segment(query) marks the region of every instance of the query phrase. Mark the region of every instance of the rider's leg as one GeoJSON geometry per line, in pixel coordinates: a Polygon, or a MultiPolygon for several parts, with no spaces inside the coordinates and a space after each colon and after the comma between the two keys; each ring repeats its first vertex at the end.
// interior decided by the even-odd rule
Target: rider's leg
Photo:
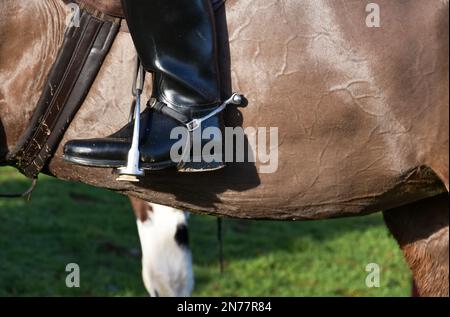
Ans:
{"type": "MultiPolygon", "coordinates": [[[[162,168],[174,164],[170,156],[171,147],[178,140],[170,140],[170,133],[174,127],[182,126],[193,119],[203,117],[218,107],[221,101],[214,15],[210,0],[179,0],[175,1],[159,0],[122,0],[129,28],[140,59],[145,69],[153,73],[153,97],[150,103],[151,107],[145,110],[142,116],[141,143],[140,141],[141,163],[144,168],[162,168]]],[[[103,167],[116,167],[125,165],[132,134],[132,125],[130,124],[115,134],[105,139],[76,140],[68,142],[65,147],[65,159],[78,164],[103,167]]],[[[200,171],[216,169],[225,166],[218,160],[208,163],[202,162],[188,167],[200,171]]],[[[221,115],[217,114],[206,120],[201,128],[221,126],[221,115]]]]}

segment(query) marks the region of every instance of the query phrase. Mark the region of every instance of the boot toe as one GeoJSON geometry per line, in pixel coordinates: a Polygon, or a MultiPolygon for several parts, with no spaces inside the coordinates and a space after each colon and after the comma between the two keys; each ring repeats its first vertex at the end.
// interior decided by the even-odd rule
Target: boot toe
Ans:
{"type": "Polygon", "coordinates": [[[64,147],[64,152],[63,159],[70,162],[88,166],[111,167],[118,167],[123,166],[126,161],[127,155],[131,145],[130,141],[126,139],[110,139],[96,139],[76,140],[72,140],[66,143],[64,147]]]}

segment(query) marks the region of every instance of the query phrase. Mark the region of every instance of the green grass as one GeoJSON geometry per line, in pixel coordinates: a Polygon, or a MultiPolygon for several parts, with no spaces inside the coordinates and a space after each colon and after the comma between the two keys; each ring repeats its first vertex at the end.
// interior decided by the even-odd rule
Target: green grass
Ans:
{"type": "MultiPolygon", "coordinates": [[[[190,219],[190,233],[194,264],[196,286],[193,296],[409,296],[411,285],[410,273],[395,242],[390,236],[383,223],[381,214],[362,217],[309,222],[288,222],[250,221],[226,219],[224,223],[224,241],[225,271],[223,275],[219,274],[215,217],[193,215],[190,219]],[[379,288],[366,288],[365,283],[366,274],[365,266],[373,261],[381,266],[381,284],[379,288]]],[[[0,296],[146,296],[140,275],[139,243],[134,217],[126,197],[104,190],[81,184],[64,182],[48,177],[42,176],[30,203],[22,199],[0,200],[0,296]],[[67,288],[65,284],[65,265],[72,262],[79,264],[81,272],[81,288],[67,288]]],[[[0,171],[0,192],[11,192],[26,188],[27,181],[11,169],[3,167],[0,171]]]]}

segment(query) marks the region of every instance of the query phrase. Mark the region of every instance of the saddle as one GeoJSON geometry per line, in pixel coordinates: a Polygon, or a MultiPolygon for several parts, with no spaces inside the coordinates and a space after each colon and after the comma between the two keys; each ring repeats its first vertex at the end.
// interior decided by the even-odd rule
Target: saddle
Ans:
{"type": "MultiPolygon", "coordinates": [[[[36,179],[38,174],[46,168],[48,163],[56,151],[66,131],[85,99],[110,49],[119,30],[126,30],[123,10],[121,0],[61,0],[67,4],[76,3],[79,8],[79,25],[71,24],[66,30],[63,43],[59,51],[56,59],[47,77],[42,93],[26,130],[20,138],[15,148],[7,155],[6,163],[15,167],[26,176],[32,179],[36,179]]],[[[211,0],[215,10],[222,6],[226,0],[211,0]]]]}

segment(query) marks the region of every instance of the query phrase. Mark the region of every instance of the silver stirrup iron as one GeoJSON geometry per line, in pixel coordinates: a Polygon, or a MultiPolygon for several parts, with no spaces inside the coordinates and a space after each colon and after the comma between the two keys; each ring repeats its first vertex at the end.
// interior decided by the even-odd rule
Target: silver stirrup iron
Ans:
{"type": "Polygon", "coordinates": [[[116,180],[118,181],[139,182],[138,176],[142,176],[145,174],[143,169],[141,169],[139,165],[140,159],[139,145],[140,135],[140,127],[141,95],[143,91],[145,73],[142,65],[138,57],[136,69],[136,76],[134,80],[133,87],[133,95],[135,96],[134,115],[133,113],[134,120],[134,124],[132,142],[131,147],[128,153],[127,162],[127,166],[118,168],[117,171],[119,175],[116,180]]]}

